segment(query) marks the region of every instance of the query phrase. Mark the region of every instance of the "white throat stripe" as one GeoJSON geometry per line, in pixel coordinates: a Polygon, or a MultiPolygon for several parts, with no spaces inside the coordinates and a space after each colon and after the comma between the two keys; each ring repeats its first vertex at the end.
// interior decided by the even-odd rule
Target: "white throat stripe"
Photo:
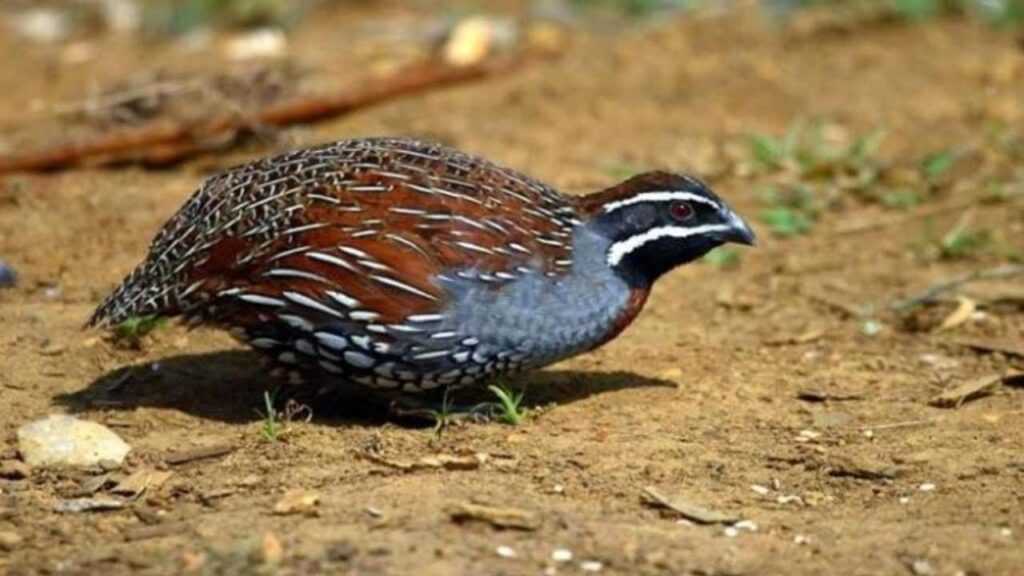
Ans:
{"type": "Polygon", "coordinates": [[[712,232],[729,230],[730,226],[722,224],[711,224],[692,227],[672,226],[665,226],[651,229],[643,233],[612,244],[607,252],[607,263],[613,267],[617,266],[622,260],[626,256],[650,242],[665,238],[673,238],[680,239],[712,232]]]}
{"type": "Polygon", "coordinates": [[[689,192],[679,191],[654,191],[650,192],[644,192],[629,198],[612,202],[605,205],[603,209],[606,214],[622,208],[635,204],[645,202],[663,202],[677,200],[695,202],[705,204],[713,207],[717,209],[719,205],[706,197],[689,192]]]}

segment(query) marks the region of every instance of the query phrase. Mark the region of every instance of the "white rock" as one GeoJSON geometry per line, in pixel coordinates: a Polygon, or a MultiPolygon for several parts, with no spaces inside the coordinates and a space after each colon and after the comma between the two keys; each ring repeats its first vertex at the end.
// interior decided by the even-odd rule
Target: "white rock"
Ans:
{"type": "Polygon", "coordinates": [[[464,66],[476,64],[482,61],[498,49],[509,47],[515,43],[518,33],[516,26],[512,21],[480,16],[474,16],[459,22],[452,30],[443,48],[443,59],[449,64],[455,66],[464,66]]]}
{"type": "Polygon", "coordinates": [[[503,558],[515,558],[517,555],[516,551],[512,548],[504,545],[499,545],[501,546],[497,546],[496,551],[497,555],[503,558]]]}
{"type": "Polygon", "coordinates": [[[573,555],[571,551],[567,549],[555,549],[552,554],[552,558],[554,561],[562,563],[572,561],[573,555]]]}
{"type": "Polygon", "coordinates": [[[930,492],[935,490],[936,489],[936,485],[932,483],[924,483],[919,486],[919,491],[926,492],[930,492]]]}
{"type": "Polygon", "coordinates": [[[36,42],[50,44],[63,41],[70,35],[72,26],[68,15],[64,12],[49,8],[38,8],[26,11],[11,18],[11,24],[15,32],[28,39],[36,42]]]}
{"type": "Polygon", "coordinates": [[[104,16],[105,20],[110,29],[116,32],[132,32],[136,31],[141,27],[142,19],[142,14],[141,3],[134,2],[130,0],[104,0],[101,4],[103,8],[104,16]]]}
{"type": "Polygon", "coordinates": [[[464,66],[478,63],[487,57],[491,51],[494,43],[494,30],[490,20],[483,17],[472,17],[458,24],[453,30],[443,49],[443,56],[445,61],[454,66],[464,66]]]}
{"type": "Polygon", "coordinates": [[[598,561],[583,561],[580,565],[580,569],[584,572],[588,572],[593,573],[600,572],[603,568],[603,564],[598,561]]]}
{"type": "Polygon", "coordinates": [[[228,58],[235,61],[274,58],[283,56],[287,48],[287,38],[281,30],[274,28],[264,28],[251,31],[233,38],[226,43],[225,48],[228,58]]]}
{"type": "Polygon", "coordinates": [[[753,532],[758,530],[758,525],[754,522],[750,520],[742,520],[736,523],[732,526],[739,530],[745,530],[753,532]]]}
{"type": "Polygon", "coordinates": [[[103,461],[122,463],[130,448],[118,435],[100,424],[82,420],[66,415],[52,415],[46,418],[25,425],[17,430],[18,449],[24,461],[32,467],[59,466],[88,466],[95,465],[103,461]]]}

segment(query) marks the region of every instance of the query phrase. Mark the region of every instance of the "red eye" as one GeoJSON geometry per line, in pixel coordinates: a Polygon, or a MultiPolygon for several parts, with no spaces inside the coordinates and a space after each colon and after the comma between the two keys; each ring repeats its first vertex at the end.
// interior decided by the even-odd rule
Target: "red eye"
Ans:
{"type": "Polygon", "coordinates": [[[688,220],[693,217],[694,211],[691,205],[685,202],[679,201],[672,203],[669,208],[671,216],[676,220],[681,222],[688,220]]]}

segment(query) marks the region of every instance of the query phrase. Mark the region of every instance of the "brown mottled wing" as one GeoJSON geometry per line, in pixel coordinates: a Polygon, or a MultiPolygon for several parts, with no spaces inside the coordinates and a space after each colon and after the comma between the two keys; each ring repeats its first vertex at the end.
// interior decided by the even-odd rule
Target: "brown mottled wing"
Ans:
{"type": "Polygon", "coordinates": [[[408,316],[443,310],[447,296],[437,282],[438,275],[458,275],[497,286],[527,272],[559,275],[571,266],[571,237],[577,211],[569,199],[526,177],[483,160],[436,145],[397,138],[343,142],[260,161],[211,179],[165,227],[153,244],[149,257],[97,311],[93,323],[151,314],[167,315],[181,313],[243,326],[242,310],[287,300],[328,316],[340,306],[357,310],[367,322],[398,323],[408,316]]]}

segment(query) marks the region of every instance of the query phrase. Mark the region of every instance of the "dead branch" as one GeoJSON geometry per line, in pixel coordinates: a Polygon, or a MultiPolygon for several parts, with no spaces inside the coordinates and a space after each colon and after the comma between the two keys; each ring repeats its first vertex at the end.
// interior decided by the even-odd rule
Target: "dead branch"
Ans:
{"type": "Polygon", "coordinates": [[[186,122],[165,119],[130,128],[120,129],[84,141],[61,143],[51,148],[0,156],[0,174],[23,171],[46,171],[82,166],[105,166],[132,163],[154,166],[165,166],[204,152],[227,148],[244,132],[254,125],[275,127],[311,122],[333,117],[409,95],[468,82],[510,71],[538,56],[534,54],[460,67],[452,67],[432,61],[413,65],[387,78],[366,80],[355,87],[324,95],[295,97],[242,113],[234,111],[186,122]]]}
{"type": "Polygon", "coordinates": [[[905,312],[920,305],[931,303],[947,292],[954,291],[970,283],[985,280],[1006,279],[1024,274],[1024,265],[1002,265],[996,267],[972,271],[932,285],[922,292],[912,297],[895,301],[890,304],[890,309],[898,313],[905,312]]]}

